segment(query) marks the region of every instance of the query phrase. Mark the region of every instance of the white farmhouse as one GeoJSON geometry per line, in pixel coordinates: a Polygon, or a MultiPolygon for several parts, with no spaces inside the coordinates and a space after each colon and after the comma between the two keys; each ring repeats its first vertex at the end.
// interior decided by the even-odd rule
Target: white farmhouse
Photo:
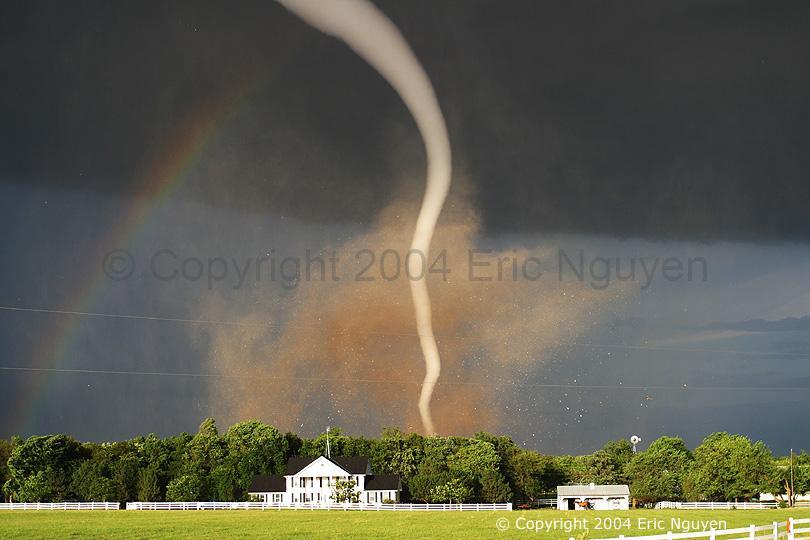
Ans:
{"type": "Polygon", "coordinates": [[[628,485],[597,485],[592,483],[588,485],[570,485],[557,487],[557,510],[584,510],[588,509],[603,510],[627,510],[629,506],[630,491],[628,485]]]}
{"type": "Polygon", "coordinates": [[[261,475],[254,477],[252,484],[248,491],[249,495],[263,502],[287,504],[306,503],[325,504],[332,503],[333,487],[337,480],[353,480],[360,495],[359,502],[364,503],[381,503],[385,501],[400,502],[401,484],[400,476],[394,475],[373,475],[367,457],[341,457],[331,458],[321,457],[293,457],[288,460],[285,475],[261,475]]]}

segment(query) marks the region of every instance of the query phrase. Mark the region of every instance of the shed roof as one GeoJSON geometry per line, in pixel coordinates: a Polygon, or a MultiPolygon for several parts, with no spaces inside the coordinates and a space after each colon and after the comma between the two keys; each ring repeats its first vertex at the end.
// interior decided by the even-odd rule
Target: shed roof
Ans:
{"type": "Polygon", "coordinates": [[[577,496],[581,497],[594,496],[630,496],[629,486],[625,485],[601,485],[591,484],[589,485],[575,485],[557,486],[557,492],[558,496],[577,496]]]}

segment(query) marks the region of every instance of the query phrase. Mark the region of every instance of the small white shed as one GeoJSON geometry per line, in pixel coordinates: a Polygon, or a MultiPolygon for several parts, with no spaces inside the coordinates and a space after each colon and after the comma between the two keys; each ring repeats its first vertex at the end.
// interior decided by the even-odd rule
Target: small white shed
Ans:
{"type": "Polygon", "coordinates": [[[627,510],[629,506],[630,493],[628,485],[597,485],[592,483],[588,485],[570,485],[557,487],[557,509],[562,510],[584,510],[588,509],[603,510],[627,510]]]}

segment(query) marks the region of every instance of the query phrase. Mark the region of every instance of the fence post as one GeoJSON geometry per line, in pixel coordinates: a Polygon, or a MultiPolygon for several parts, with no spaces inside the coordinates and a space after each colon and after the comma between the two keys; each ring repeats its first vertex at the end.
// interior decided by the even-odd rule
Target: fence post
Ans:
{"type": "Polygon", "coordinates": [[[667,531],[667,540],[673,540],[673,532],[671,531],[667,531]]]}
{"type": "Polygon", "coordinates": [[[750,540],[755,540],[756,536],[755,531],[755,526],[756,525],[752,524],[750,526],[750,532],[749,536],[750,540]]]}
{"type": "Polygon", "coordinates": [[[773,540],[778,540],[778,522],[774,521],[773,524],[773,530],[772,528],[773,536],[773,540]]]}
{"type": "Polygon", "coordinates": [[[716,540],[716,531],[713,527],[710,531],[709,538],[711,540],[716,540]]]}
{"type": "Polygon", "coordinates": [[[788,520],[787,525],[787,536],[788,540],[794,540],[794,518],[790,517],[788,520]]]}

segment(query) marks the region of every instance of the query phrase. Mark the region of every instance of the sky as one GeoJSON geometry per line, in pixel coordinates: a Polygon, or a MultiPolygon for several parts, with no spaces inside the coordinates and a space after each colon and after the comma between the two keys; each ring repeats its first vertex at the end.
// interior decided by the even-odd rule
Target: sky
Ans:
{"type": "MultiPolygon", "coordinates": [[[[373,437],[388,425],[421,432],[416,402],[424,371],[403,264],[425,183],[425,152],[415,123],[397,95],[379,74],[340,41],[315,31],[274,2],[77,3],[22,2],[9,6],[0,23],[0,61],[6,82],[0,89],[0,250],[0,436],[63,432],[91,441],[191,431],[209,414],[223,425],[253,417],[309,437],[330,426],[373,437]]],[[[506,434],[528,447],[551,453],[589,453],[609,439],[679,435],[693,446],[712,431],[738,432],[767,442],[776,453],[810,446],[810,244],[809,220],[810,59],[804,30],[810,21],[810,5],[800,2],[509,2],[374,2],[400,30],[428,74],[446,120],[453,156],[453,182],[426,265],[443,371],[432,404],[439,434],[468,435],[480,430],[506,434]]]]}

